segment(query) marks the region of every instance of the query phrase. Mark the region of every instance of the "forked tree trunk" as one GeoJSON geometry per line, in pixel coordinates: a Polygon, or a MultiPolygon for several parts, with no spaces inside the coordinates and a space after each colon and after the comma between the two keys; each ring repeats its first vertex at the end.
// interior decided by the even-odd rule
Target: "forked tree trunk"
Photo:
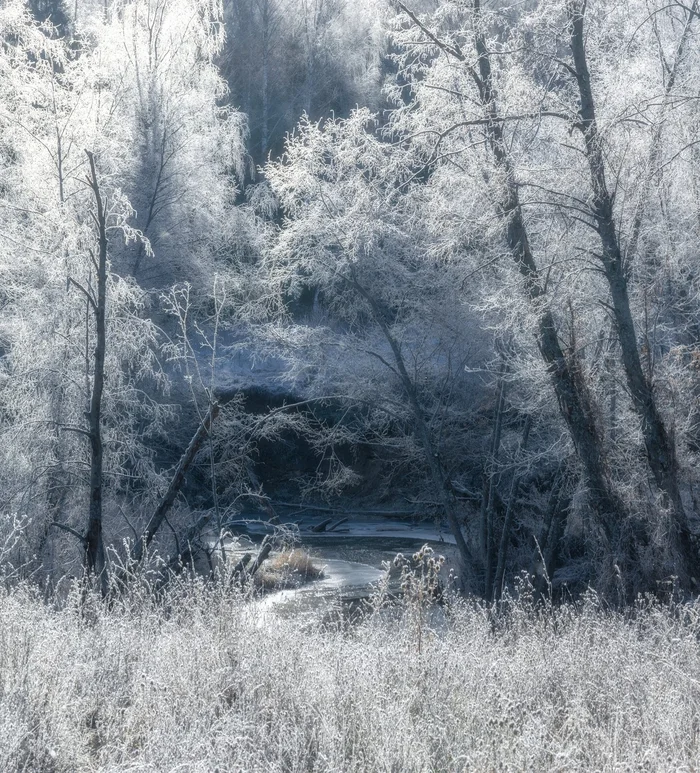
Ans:
{"type": "Polygon", "coordinates": [[[606,467],[601,434],[597,422],[593,401],[576,359],[567,357],[560,344],[555,319],[547,300],[547,294],[532,252],[524,220],[518,189],[504,135],[504,121],[498,110],[496,94],[493,84],[491,61],[484,36],[480,29],[480,0],[473,0],[476,28],[474,39],[477,57],[476,70],[459,46],[444,43],[432,34],[402,2],[397,3],[432,42],[439,46],[447,55],[462,63],[476,85],[486,120],[486,130],[490,148],[497,166],[503,174],[504,184],[498,211],[506,227],[505,240],[524,282],[526,293],[538,320],[537,339],[542,358],[546,364],[557,400],[582,466],[583,477],[588,493],[588,499],[607,544],[613,543],[620,517],[625,511],[624,505],[613,489],[606,467]]]}
{"type": "Polygon", "coordinates": [[[580,100],[580,120],[578,124],[583,136],[585,152],[588,163],[593,194],[592,213],[602,244],[602,266],[608,283],[626,379],[633,406],[640,420],[648,463],[657,484],[673,514],[672,544],[679,563],[677,567],[681,580],[686,581],[698,573],[698,557],[688,525],[678,482],[678,467],[674,442],[670,436],[658,408],[652,385],[643,370],[628,292],[628,283],[613,212],[613,201],[607,185],[603,150],[596,119],[595,107],[585,49],[584,28],[585,1],[568,0],[567,7],[571,48],[580,100]]]}
{"type": "MultiPolygon", "coordinates": [[[[529,300],[538,314],[538,343],[542,357],[547,365],[558,402],[581,462],[590,502],[608,542],[612,541],[615,532],[614,523],[626,509],[614,491],[607,473],[603,451],[601,434],[598,427],[593,402],[575,358],[568,358],[561,347],[553,314],[547,302],[546,295],[530,245],[521,207],[518,189],[504,136],[504,123],[499,115],[493,82],[490,57],[482,31],[477,28],[475,43],[478,60],[478,74],[474,72],[482,105],[488,119],[487,130],[490,146],[497,165],[504,173],[505,185],[499,209],[506,226],[506,242],[523,278],[529,300]]],[[[475,0],[474,6],[478,21],[480,10],[479,0],[475,0]]]]}

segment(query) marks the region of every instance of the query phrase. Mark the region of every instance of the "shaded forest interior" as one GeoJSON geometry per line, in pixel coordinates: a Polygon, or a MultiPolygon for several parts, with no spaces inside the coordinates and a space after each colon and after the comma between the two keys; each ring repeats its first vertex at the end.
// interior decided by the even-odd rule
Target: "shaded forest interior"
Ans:
{"type": "Polygon", "coordinates": [[[0,560],[7,571],[49,587],[65,574],[97,576],[105,590],[116,565],[176,555],[196,542],[198,527],[224,533],[241,514],[275,519],[275,501],[310,502],[344,511],[382,508],[440,521],[460,555],[459,580],[463,590],[492,601],[526,571],[538,590],[577,594],[590,586],[618,603],[644,592],[697,592],[700,579],[700,128],[700,10],[697,3],[648,0],[470,0],[1,0],[0,22],[0,560]]]}

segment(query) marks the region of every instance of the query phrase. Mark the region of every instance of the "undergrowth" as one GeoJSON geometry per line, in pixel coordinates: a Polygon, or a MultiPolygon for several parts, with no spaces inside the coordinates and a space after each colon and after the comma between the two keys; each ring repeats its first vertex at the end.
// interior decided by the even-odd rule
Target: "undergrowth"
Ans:
{"type": "Polygon", "coordinates": [[[26,585],[0,591],[0,770],[46,773],[85,771],[299,772],[380,771],[387,773],[510,770],[590,771],[695,770],[700,762],[700,606],[643,602],[627,613],[611,612],[593,594],[577,605],[539,606],[526,595],[493,608],[453,598],[416,610],[420,595],[408,596],[398,609],[380,594],[366,618],[356,626],[313,626],[263,613],[255,600],[220,586],[182,578],[155,599],[140,585],[109,604],[76,585],[60,603],[48,604],[26,585]]]}

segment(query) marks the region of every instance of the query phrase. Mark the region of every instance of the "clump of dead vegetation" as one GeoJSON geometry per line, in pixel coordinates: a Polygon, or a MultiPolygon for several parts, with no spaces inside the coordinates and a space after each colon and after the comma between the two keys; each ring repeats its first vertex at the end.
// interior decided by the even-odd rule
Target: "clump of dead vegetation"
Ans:
{"type": "Polygon", "coordinates": [[[290,548],[273,555],[265,562],[255,576],[255,585],[264,590],[285,589],[297,587],[303,584],[319,579],[323,576],[323,568],[315,563],[309,553],[300,548],[290,548]]]}

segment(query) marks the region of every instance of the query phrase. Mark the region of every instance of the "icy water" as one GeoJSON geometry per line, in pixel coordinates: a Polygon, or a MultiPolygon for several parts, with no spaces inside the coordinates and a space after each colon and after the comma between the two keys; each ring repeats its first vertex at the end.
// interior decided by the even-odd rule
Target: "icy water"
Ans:
{"type": "MultiPolygon", "coordinates": [[[[384,575],[384,564],[392,562],[398,552],[409,555],[419,550],[422,545],[428,543],[437,553],[445,556],[449,562],[454,562],[456,550],[450,537],[429,526],[373,518],[353,521],[332,532],[317,534],[309,530],[316,523],[312,520],[299,524],[299,536],[301,547],[310,553],[316,565],[323,568],[323,576],[298,588],[271,592],[262,597],[258,603],[261,610],[285,617],[316,616],[355,608],[363,600],[369,598],[384,575]]],[[[252,538],[261,537],[263,533],[262,525],[257,528],[251,525],[250,532],[252,538]]]]}

